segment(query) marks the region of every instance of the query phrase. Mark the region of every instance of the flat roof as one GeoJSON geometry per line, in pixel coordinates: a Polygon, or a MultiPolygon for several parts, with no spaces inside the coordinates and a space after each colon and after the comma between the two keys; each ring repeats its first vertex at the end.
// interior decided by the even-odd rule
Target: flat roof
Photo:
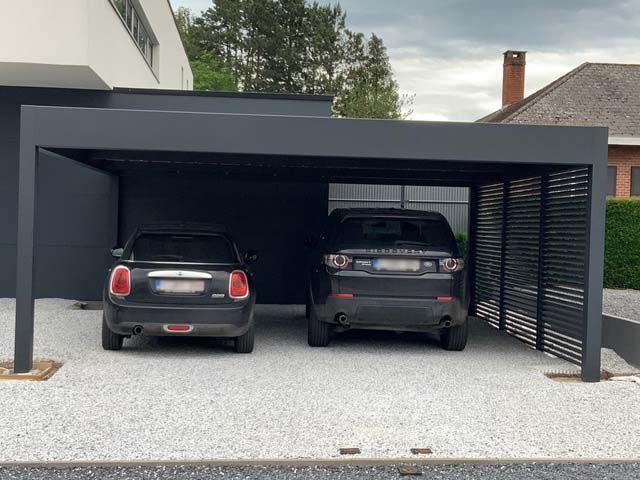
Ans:
{"type": "Polygon", "coordinates": [[[252,92],[211,91],[205,90],[183,90],[161,89],[135,88],[114,87],[112,91],[116,93],[152,95],[165,95],[180,96],[203,97],[217,97],[242,98],[280,100],[315,101],[328,102],[332,102],[335,96],[331,95],[300,94],[296,93],[274,93],[252,92]]]}

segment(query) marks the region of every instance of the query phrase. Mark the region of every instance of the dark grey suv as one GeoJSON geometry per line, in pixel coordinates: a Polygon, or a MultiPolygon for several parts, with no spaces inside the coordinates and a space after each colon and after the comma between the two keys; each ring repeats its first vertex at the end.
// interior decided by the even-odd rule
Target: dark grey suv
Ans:
{"type": "Polygon", "coordinates": [[[319,241],[309,241],[308,246],[312,247],[311,265],[307,295],[308,343],[312,346],[328,346],[332,330],[338,332],[353,328],[439,333],[442,346],[449,350],[464,350],[468,335],[467,313],[468,309],[467,276],[455,238],[446,219],[440,213],[395,209],[337,209],[329,216],[327,229],[319,241]]]}

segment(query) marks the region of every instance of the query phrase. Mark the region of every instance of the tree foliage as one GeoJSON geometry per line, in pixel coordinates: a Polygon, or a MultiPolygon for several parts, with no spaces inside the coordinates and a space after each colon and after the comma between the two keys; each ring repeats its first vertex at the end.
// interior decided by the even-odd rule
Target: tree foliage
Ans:
{"type": "Polygon", "coordinates": [[[237,91],[237,80],[227,63],[222,59],[201,47],[201,28],[195,23],[200,17],[194,17],[191,11],[184,7],[179,7],[175,14],[176,22],[185,50],[190,61],[194,79],[193,86],[195,90],[237,91]]]}
{"type": "Polygon", "coordinates": [[[346,14],[338,4],[330,5],[302,0],[214,0],[211,7],[196,17],[187,9],[178,9],[176,16],[181,34],[194,71],[195,88],[292,93],[330,94],[337,96],[333,110],[337,115],[368,118],[404,118],[403,108],[410,106],[412,98],[400,95],[382,39],[373,34],[369,37],[346,29],[346,14]]]}

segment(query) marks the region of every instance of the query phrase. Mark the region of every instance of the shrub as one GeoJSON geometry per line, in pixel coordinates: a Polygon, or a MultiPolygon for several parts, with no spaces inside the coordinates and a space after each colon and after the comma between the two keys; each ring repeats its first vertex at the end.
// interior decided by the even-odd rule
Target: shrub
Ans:
{"type": "Polygon", "coordinates": [[[640,198],[607,198],[604,280],[604,288],[633,289],[640,289],[640,198]]]}
{"type": "Polygon", "coordinates": [[[462,232],[456,232],[455,234],[455,238],[458,245],[458,247],[463,258],[467,259],[468,247],[468,237],[466,233],[462,232]]]}

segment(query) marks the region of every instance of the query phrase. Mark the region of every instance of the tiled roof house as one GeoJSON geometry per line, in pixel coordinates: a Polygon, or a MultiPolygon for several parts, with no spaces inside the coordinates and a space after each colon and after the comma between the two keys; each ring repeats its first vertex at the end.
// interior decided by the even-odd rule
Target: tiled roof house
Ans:
{"type": "Polygon", "coordinates": [[[609,143],[608,194],[619,196],[640,195],[640,65],[597,63],[585,63],[531,95],[524,97],[525,52],[508,51],[504,54],[503,77],[503,107],[477,121],[481,122],[526,124],[540,124],[586,126],[609,126],[609,143]]]}

